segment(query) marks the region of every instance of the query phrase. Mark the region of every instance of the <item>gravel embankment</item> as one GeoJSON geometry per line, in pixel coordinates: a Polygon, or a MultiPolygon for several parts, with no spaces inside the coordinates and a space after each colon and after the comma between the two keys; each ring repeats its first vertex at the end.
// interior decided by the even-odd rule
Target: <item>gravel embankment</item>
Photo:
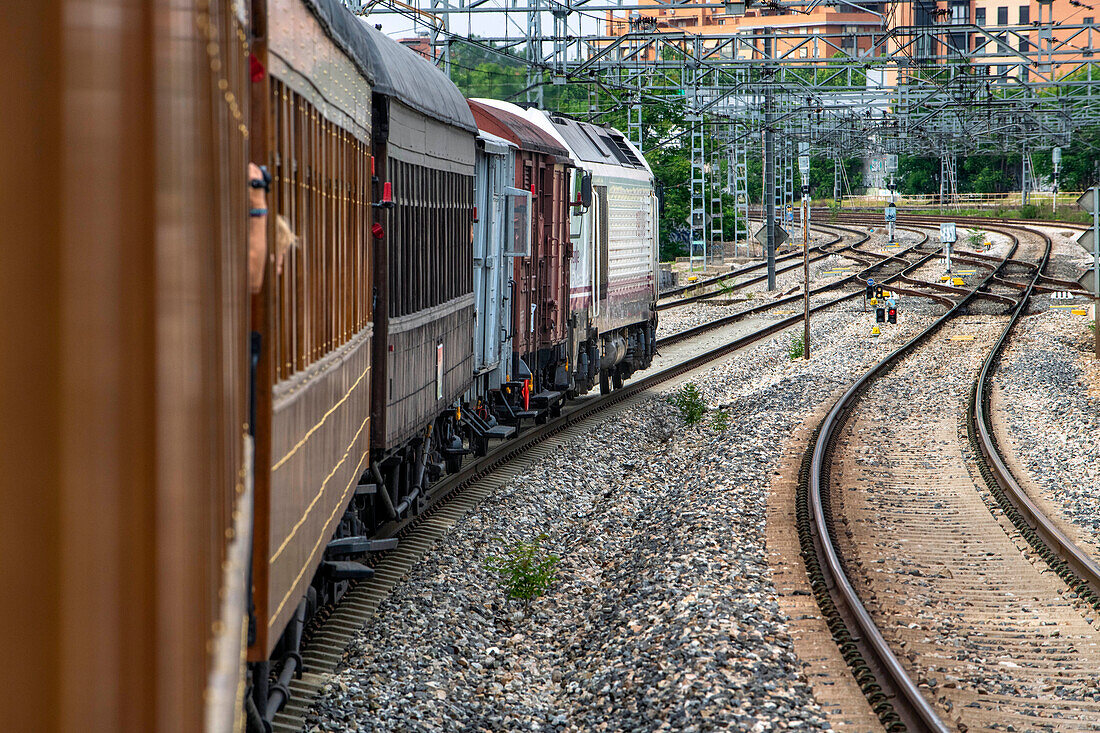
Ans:
{"type": "Polygon", "coordinates": [[[322,731],[455,730],[772,730],[829,728],[803,678],[777,602],[764,549],[765,499],[787,437],[807,412],[931,319],[913,316],[872,340],[868,316],[849,308],[816,317],[813,330],[814,360],[788,360],[786,334],[695,377],[710,405],[728,405],[728,427],[721,429],[710,414],[702,426],[687,427],[665,396],[646,397],[583,437],[569,441],[497,492],[448,533],[387,600],[350,649],[347,665],[318,702],[306,730],[322,731]],[[543,535],[545,548],[562,558],[558,578],[527,616],[505,598],[483,563],[504,544],[543,535]]]}

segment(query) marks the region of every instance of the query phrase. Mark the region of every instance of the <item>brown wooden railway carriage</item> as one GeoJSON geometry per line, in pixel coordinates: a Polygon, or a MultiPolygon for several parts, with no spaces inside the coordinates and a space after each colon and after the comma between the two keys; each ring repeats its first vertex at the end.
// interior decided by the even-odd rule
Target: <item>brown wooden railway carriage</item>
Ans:
{"type": "Polygon", "coordinates": [[[296,654],[305,618],[339,591],[338,579],[315,577],[369,463],[372,369],[371,128],[371,64],[362,23],[336,0],[268,0],[266,6],[266,55],[261,56],[268,73],[268,93],[255,105],[267,126],[268,160],[273,178],[269,209],[293,231],[298,244],[282,253],[274,246],[257,319],[262,336],[258,394],[256,516],[253,562],[254,641],[248,656],[253,663],[253,697],[261,714],[272,715],[284,696],[269,697],[266,660],[281,661],[281,683],[299,670],[296,654]]]}
{"type": "Polygon", "coordinates": [[[425,59],[366,25],[374,78],[373,101],[375,193],[381,230],[375,244],[375,333],[372,417],[372,473],[377,487],[386,489],[373,498],[377,523],[417,509],[427,480],[437,476],[445,462],[453,470],[461,459],[462,442],[456,428],[452,406],[471,384],[473,371],[474,306],[472,264],[472,219],[476,124],[463,96],[444,74],[425,59]]]}
{"type": "Polygon", "coordinates": [[[549,135],[515,113],[471,99],[468,103],[480,128],[517,145],[514,187],[532,194],[531,247],[527,256],[514,257],[511,294],[514,328],[512,378],[519,381],[531,377],[529,406],[538,409],[559,406],[569,385],[566,347],[570,285],[568,263],[572,253],[568,228],[569,216],[568,185],[572,164],[568,151],[549,135]]]}
{"type": "Polygon", "coordinates": [[[247,170],[249,140],[247,20],[232,13],[240,5],[222,0],[49,1],[5,4],[0,19],[6,43],[0,46],[3,150],[0,154],[0,213],[5,237],[0,328],[0,455],[4,484],[0,526],[5,662],[0,669],[0,728],[9,731],[231,731],[239,706],[250,495],[247,425],[248,299],[246,278],[247,170]]]}

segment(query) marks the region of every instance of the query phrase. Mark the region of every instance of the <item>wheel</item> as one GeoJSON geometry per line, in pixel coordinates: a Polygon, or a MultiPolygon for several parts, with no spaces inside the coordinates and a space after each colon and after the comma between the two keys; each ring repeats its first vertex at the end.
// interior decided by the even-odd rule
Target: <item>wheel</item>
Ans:
{"type": "Polygon", "coordinates": [[[612,380],[614,389],[618,390],[623,387],[623,379],[619,370],[615,369],[612,375],[612,380]]]}
{"type": "Polygon", "coordinates": [[[607,370],[600,370],[600,393],[603,395],[608,395],[611,391],[611,387],[609,375],[607,370]]]}

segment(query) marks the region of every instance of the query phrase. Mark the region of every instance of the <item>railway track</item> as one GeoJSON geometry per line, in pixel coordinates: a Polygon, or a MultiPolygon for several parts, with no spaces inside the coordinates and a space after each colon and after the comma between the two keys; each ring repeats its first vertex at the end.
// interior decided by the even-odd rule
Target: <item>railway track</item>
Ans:
{"type": "MultiPolygon", "coordinates": [[[[712,298],[766,281],[767,277],[766,273],[755,276],[741,282],[728,282],[739,277],[766,269],[767,263],[764,259],[754,263],[661,294],[662,301],[658,302],[658,311],[684,306],[712,298]],[[695,294],[671,300],[662,300],[672,295],[691,291],[695,294]],[[696,292],[711,285],[722,285],[714,291],[696,292]]],[[[867,241],[868,236],[854,229],[832,226],[828,227],[858,237],[857,241],[836,249],[829,249],[842,241],[844,235],[838,236],[828,242],[810,248],[811,253],[810,262],[812,264],[831,256],[845,256],[846,252],[857,250],[858,246],[867,241]]],[[[804,258],[801,251],[778,256],[776,260],[776,275],[783,274],[803,266],[804,258]]]]}
{"type": "MultiPolygon", "coordinates": [[[[835,281],[810,289],[811,300],[829,291],[844,287],[861,286],[868,276],[876,275],[884,282],[893,282],[904,277],[911,263],[906,258],[911,254],[919,257],[919,268],[936,256],[934,252],[922,252],[929,239],[929,235],[925,233],[917,244],[901,252],[882,255],[879,262],[870,264],[860,271],[835,281]],[[901,270],[890,270],[893,264],[902,265],[901,270]],[[880,271],[884,268],[892,271],[884,273],[880,271]]],[[[658,347],[669,346],[782,306],[800,305],[804,295],[800,292],[770,302],[745,309],[659,339],[658,347]]],[[[859,291],[811,306],[811,313],[822,309],[859,296],[859,291]]],[[[862,240],[850,246],[857,247],[868,239],[865,235],[862,240]]],[[[798,315],[789,319],[793,324],[803,317],[798,315]]]]}
{"type": "MultiPolygon", "coordinates": [[[[289,702],[275,717],[275,729],[281,731],[301,730],[311,702],[330,672],[339,665],[344,648],[404,574],[445,531],[483,498],[568,437],[584,429],[584,424],[596,415],[611,415],[636,396],[802,321],[801,313],[777,320],[704,351],[684,356],[673,366],[633,382],[607,396],[590,396],[577,401],[558,417],[524,432],[518,439],[497,446],[483,459],[467,462],[462,471],[435,484],[422,514],[385,527],[378,540],[399,540],[395,549],[363,559],[376,570],[373,578],[352,587],[339,605],[318,615],[318,622],[311,627],[302,654],[305,672],[300,675],[285,675],[278,681],[287,690],[289,702]]],[[[939,252],[925,250],[929,237],[923,232],[921,241],[906,249],[888,254],[866,252],[858,255],[858,246],[866,241],[866,237],[853,245],[858,256],[879,258],[859,272],[811,290],[811,295],[818,298],[828,290],[858,285],[871,273],[882,283],[899,281],[932,262],[939,252]]],[[[659,346],[668,346],[802,299],[801,293],[743,311],[659,340],[659,346]]],[[[861,288],[814,305],[814,312],[863,295],[861,288]]]]}
{"type": "MultiPolygon", "coordinates": [[[[727,271],[680,286],[661,291],[658,295],[659,300],[665,300],[683,293],[698,290],[716,284],[729,278],[756,271],[767,264],[762,260],[757,262],[733,268],[727,271]]],[[[836,237],[828,242],[810,248],[812,252],[840,243],[842,237],[836,237]]],[[[777,258],[777,262],[784,261],[797,257],[801,257],[801,252],[785,254],[777,258]]],[[[819,231],[826,228],[844,230],[844,227],[836,227],[828,225],[823,226],[813,225],[819,231]]]]}
{"type": "Polygon", "coordinates": [[[987,415],[988,381],[999,353],[1034,292],[1050,256],[1050,237],[1031,230],[1026,236],[1044,242],[1030,268],[1013,258],[1019,243],[1016,238],[1007,258],[995,265],[934,324],[866,373],[835,403],[815,433],[802,463],[797,510],[801,545],[814,593],[836,642],[873,709],[887,730],[1095,730],[1100,724],[1096,670],[1100,657],[1100,634],[1093,625],[1100,575],[1094,562],[1074,546],[1025,496],[999,456],[987,415]],[[978,296],[997,303],[1013,300],[1008,315],[964,315],[978,296]]]}
{"type": "MultiPolygon", "coordinates": [[[[344,648],[404,574],[445,531],[483,498],[561,442],[582,429],[595,415],[608,416],[645,392],[801,322],[801,313],[770,322],[751,332],[733,337],[714,347],[679,357],[674,365],[630,383],[606,396],[592,395],[577,400],[559,416],[525,431],[516,439],[497,445],[482,459],[467,461],[461,471],[434,484],[422,514],[385,526],[376,540],[398,540],[394,549],[360,559],[375,570],[373,578],[352,585],[336,608],[322,609],[307,632],[303,646],[301,670],[284,670],[274,682],[285,691],[286,704],[273,717],[275,731],[301,731],[312,700],[329,674],[340,664],[344,648]]],[[[900,252],[884,255],[857,274],[813,290],[814,294],[856,283],[859,278],[871,273],[886,282],[930,261],[936,254],[920,250],[929,238],[925,235],[920,243],[900,252]]],[[[801,299],[800,294],[744,311],[660,341],[659,345],[667,346],[801,299]]],[[[814,306],[816,312],[862,295],[862,288],[814,306]]]]}

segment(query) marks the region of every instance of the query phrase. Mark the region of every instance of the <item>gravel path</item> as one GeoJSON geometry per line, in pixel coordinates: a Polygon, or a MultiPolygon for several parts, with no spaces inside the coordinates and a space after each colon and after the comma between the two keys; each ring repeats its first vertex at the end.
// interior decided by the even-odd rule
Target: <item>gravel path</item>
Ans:
{"type": "Polygon", "coordinates": [[[804,414],[930,320],[924,317],[909,317],[877,339],[868,338],[869,317],[853,306],[816,317],[813,330],[814,360],[789,361],[784,334],[694,377],[710,405],[728,405],[725,429],[710,416],[699,426],[686,426],[665,396],[648,396],[623,408],[589,434],[566,443],[490,497],[454,528],[382,605],[378,615],[352,643],[345,668],[329,686],[311,714],[307,730],[624,730],[745,730],[829,729],[803,675],[779,609],[763,544],[766,496],[786,439],[804,414]],[[504,597],[483,562],[502,545],[546,534],[543,545],[561,558],[558,579],[527,615],[504,597]]]}

